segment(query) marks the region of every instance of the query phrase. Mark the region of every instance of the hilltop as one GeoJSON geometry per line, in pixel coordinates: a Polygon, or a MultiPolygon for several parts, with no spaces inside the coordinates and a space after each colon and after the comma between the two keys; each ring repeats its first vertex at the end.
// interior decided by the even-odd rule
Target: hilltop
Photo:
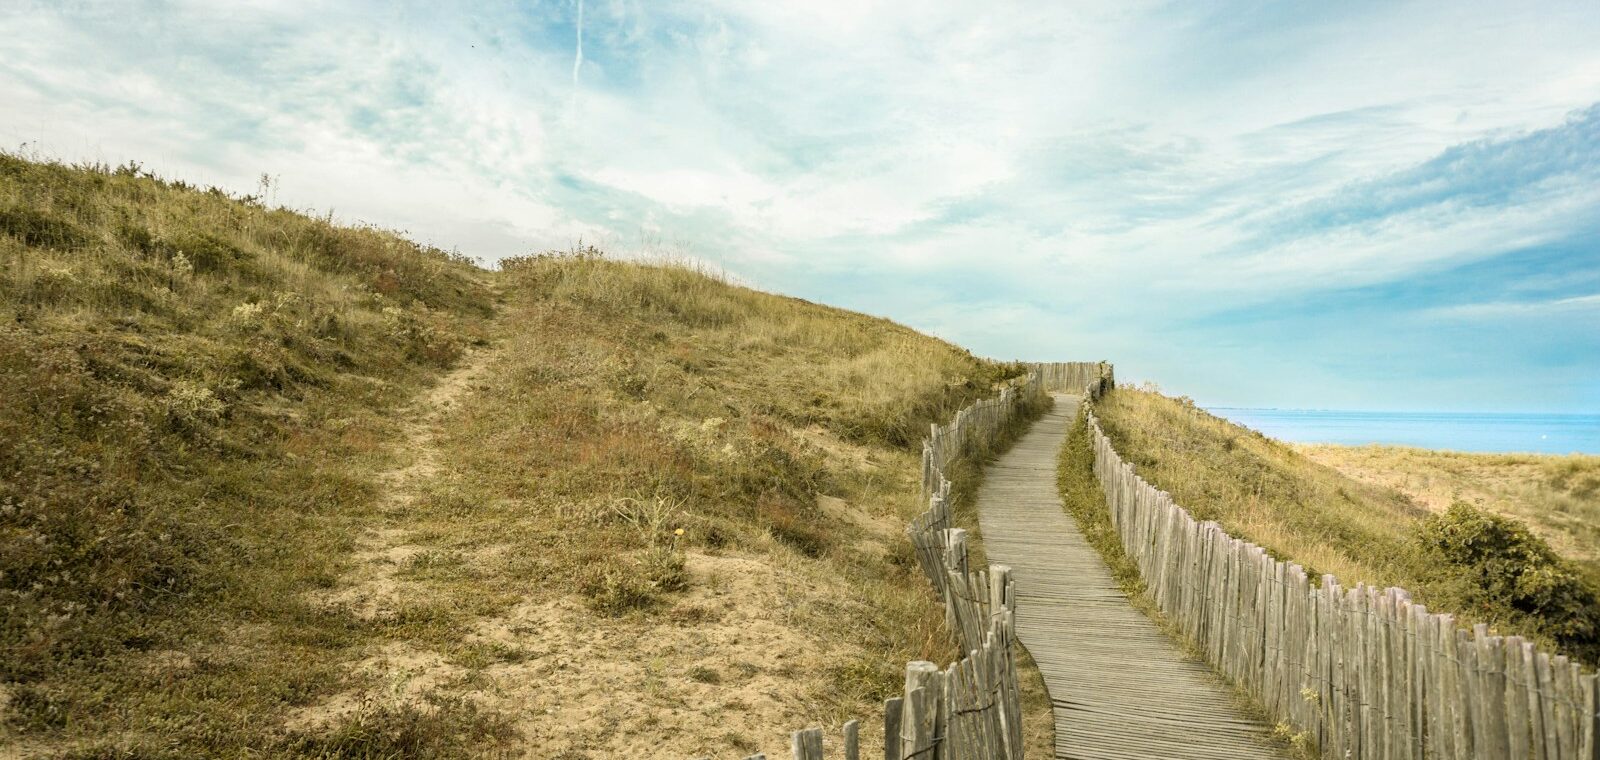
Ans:
{"type": "MultiPolygon", "coordinates": [[[[508,259],[495,272],[380,229],[353,227],[123,167],[71,167],[0,155],[0,378],[8,396],[0,415],[0,741],[29,754],[73,756],[465,756],[530,752],[572,758],[625,754],[737,756],[782,748],[788,729],[860,717],[900,688],[904,661],[954,656],[939,607],[902,535],[918,510],[919,442],[929,426],[1022,372],[885,320],[744,288],[689,267],[612,260],[592,249],[508,259]]],[[[1048,710],[1035,689],[1035,745],[1048,746],[1048,710]]]]}

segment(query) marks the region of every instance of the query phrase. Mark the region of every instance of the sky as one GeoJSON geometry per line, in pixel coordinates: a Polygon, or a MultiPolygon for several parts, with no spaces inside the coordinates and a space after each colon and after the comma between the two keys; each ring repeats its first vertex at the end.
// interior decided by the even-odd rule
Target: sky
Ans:
{"type": "Polygon", "coordinates": [[[252,193],[267,174],[272,202],[404,231],[415,239],[483,259],[593,243],[620,256],[688,256],[756,287],[891,318],[997,359],[1114,361],[1120,380],[1148,381],[1211,406],[1600,413],[1600,3],[1584,2],[983,2],[572,0],[515,3],[11,2],[0,5],[0,148],[69,161],[136,162],[165,176],[252,193]]]}

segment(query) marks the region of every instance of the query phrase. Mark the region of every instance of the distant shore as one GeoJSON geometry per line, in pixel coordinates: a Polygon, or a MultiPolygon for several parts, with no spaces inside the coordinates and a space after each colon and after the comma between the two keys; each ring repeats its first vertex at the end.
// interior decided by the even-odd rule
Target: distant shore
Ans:
{"type": "Polygon", "coordinates": [[[1374,444],[1477,453],[1600,454],[1600,414],[1385,412],[1205,407],[1208,412],[1286,442],[1306,444],[1334,444],[1350,446],[1374,444]]]}

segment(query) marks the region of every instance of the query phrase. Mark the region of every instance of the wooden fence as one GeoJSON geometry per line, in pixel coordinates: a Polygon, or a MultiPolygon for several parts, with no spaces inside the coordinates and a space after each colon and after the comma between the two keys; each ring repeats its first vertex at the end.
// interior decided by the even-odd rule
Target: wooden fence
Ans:
{"type": "Polygon", "coordinates": [[[1114,381],[1112,364],[1105,362],[1030,362],[1024,364],[1034,376],[1038,378],[1040,392],[1062,392],[1076,394],[1083,393],[1085,389],[1091,385],[1107,390],[1114,381]]]}
{"type": "MultiPolygon", "coordinates": [[[[1009,567],[998,565],[974,571],[970,567],[966,532],[951,525],[950,483],[944,472],[959,458],[982,450],[1012,422],[1024,401],[1043,402],[1044,390],[1032,376],[1003,390],[996,398],[981,400],[958,412],[947,425],[934,425],[923,445],[923,494],[930,507],[914,519],[907,530],[921,568],[944,603],[948,629],[965,656],[943,669],[926,660],[907,663],[904,695],[884,702],[884,760],[1022,760],[1022,735],[1019,681],[1013,653],[1015,594],[1009,567]]],[[[793,760],[824,760],[823,729],[814,728],[792,733],[791,750],[793,760]]],[[[847,760],[861,758],[857,721],[844,725],[840,753],[847,760]]],[[[765,755],[753,755],[745,760],[764,760],[765,755]]]]}
{"type": "MultiPolygon", "coordinates": [[[[1564,656],[1551,656],[1516,636],[1491,635],[1483,624],[1469,632],[1458,627],[1450,614],[1431,614],[1400,588],[1344,587],[1330,574],[1314,586],[1301,566],[1273,559],[1263,548],[1228,535],[1213,521],[1199,521],[1135,473],[1113,448],[1094,415],[1092,401],[1111,387],[1108,373],[1088,379],[1083,386],[1095,464],[1123,548],[1138,567],[1155,603],[1226,676],[1259,699],[1271,716],[1319,747],[1323,757],[1364,759],[1482,758],[1524,760],[1599,760],[1600,682],[1564,656]]],[[[1080,369],[1063,367],[1055,376],[1077,379],[1080,369]]]]}

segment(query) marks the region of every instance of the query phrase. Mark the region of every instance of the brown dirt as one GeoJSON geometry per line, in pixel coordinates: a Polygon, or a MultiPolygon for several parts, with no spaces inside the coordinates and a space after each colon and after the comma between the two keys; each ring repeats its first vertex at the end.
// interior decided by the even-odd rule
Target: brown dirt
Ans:
{"type": "MultiPolygon", "coordinates": [[[[671,607],[655,614],[608,618],[588,609],[577,596],[529,596],[501,616],[482,619],[465,641],[448,654],[408,642],[389,642],[347,667],[353,687],[291,713],[285,729],[315,732],[375,702],[422,704],[431,692],[462,697],[512,716],[521,737],[510,750],[526,757],[747,755],[760,750],[776,756],[785,748],[786,736],[773,734],[773,726],[801,727],[818,713],[804,686],[857,652],[851,644],[813,636],[792,621],[798,603],[845,592],[823,590],[830,581],[807,571],[807,563],[775,561],[772,555],[758,557],[688,553],[689,589],[670,598],[671,607]],[[489,661],[465,667],[456,659],[466,650],[488,652],[489,661]]],[[[484,351],[472,357],[418,401],[396,451],[403,465],[381,475],[385,524],[367,530],[336,586],[313,596],[316,604],[344,608],[364,620],[381,618],[428,600],[427,585],[406,580],[400,570],[432,546],[405,526],[408,508],[441,469],[433,433],[435,424],[485,371],[493,356],[484,351]]],[[[887,505],[873,513],[826,495],[819,500],[826,513],[861,528],[862,541],[885,546],[900,537],[904,522],[887,505]]],[[[862,726],[863,742],[881,742],[881,725],[862,726]]],[[[865,468],[876,467],[864,453],[835,451],[865,468]]],[[[493,563],[490,555],[506,547],[488,546],[471,561],[493,563]]]]}
{"type": "Polygon", "coordinates": [[[808,712],[796,700],[794,674],[823,670],[836,651],[785,623],[788,589],[801,580],[761,559],[689,553],[690,587],[660,619],[602,619],[572,598],[518,605],[508,616],[484,622],[472,638],[521,653],[523,660],[489,666],[471,696],[518,715],[525,757],[551,756],[646,757],[729,756],[763,750],[776,756],[781,738],[770,736],[772,726],[803,726],[808,712]]]}
{"type": "MultiPolygon", "coordinates": [[[[377,475],[385,490],[381,510],[393,522],[400,522],[420,492],[422,484],[439,473],[438,452],[434,439],[434,426],[485,373],[494,355],[480,350],[471,355],[417,401],[407,412],[408,419],[394,451],[405,464],[377,475]]],[[[348,609],[358,618],[368,621],[399,613],[403,600],[413,604],[428,594],[423,586],[395,577],[404,563],[427,549],[408,541],[409,531],[391,524],[372,527],[361,537],[350,566],[333,588],[312,593],[312,601],[320,606],[348,609]]],[[[415,701],[441,681],[439,656],[409,651],[400,645],[392,645],[353,666],[351,671],[367,680],[374,678],[391,686],[381,697],[395,701],[415,701]]],[[[292,713],[285,727],[294,730],[324,726],[352,713],[369,694],[344,693],[292,713]]]]}
{"type": "MultiPolygon", "coordinates": [[[[470,355],[455,369],[446,375],[407,411],[408,420],[394,451],[407,464],[379,474],[378,479],[384,487],[384,497],[380,509],[385,515],[402,520],[407,509],[418,497],[420,486],[439,472],[438,450],[434,440],[434,427],[440,419],[486,372],[494,356],[491,352],[481,350],[470,355]]],[[[313,600],[320,605],[348,608],[361,620],[371,620],[398,612],[401,598],[415,600],[425,593],[421,587],[396,578],[396,572],[406,560],[424,551],[425,547],[408,542],[408,530],[390,525],[372,527],[361,537],[359,546],[352,556],[352,565],[334,588],[313,594],[313,600]]]]}

